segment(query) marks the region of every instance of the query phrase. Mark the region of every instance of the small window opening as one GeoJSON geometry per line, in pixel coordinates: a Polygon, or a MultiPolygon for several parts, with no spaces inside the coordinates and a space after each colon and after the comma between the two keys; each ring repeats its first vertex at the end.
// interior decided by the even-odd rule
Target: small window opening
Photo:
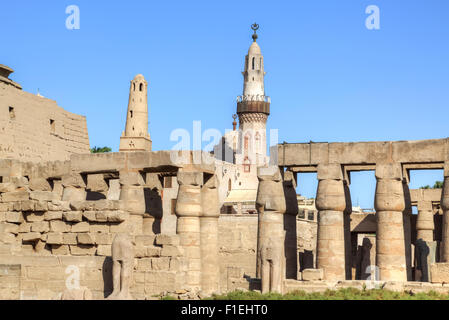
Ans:
{"type": "Polygon", "coordinates": [[[53,134],[55,131],[56,126],[55,125],[55,120],[51,119],[50,120],[50,129],[53,134]]]}
{"type": "Polygon", "coordinates": [[[172,188],[173,183],[172,182],[172,178],[174,177],[169,176],[171,177],[164,177],[164,188],[172,188]]]}
{"type": "Polygon", "coordinates": [[[133,118],[133,110],[131,110],[130,113],[130,118],[133,118]]]}
{"type": "Polygon", "coordinates": [[[141,82],[140,87],[140,91],[143,91],[143,84],[141,82]]]}
{"type": "Polygon", "coordinates": [[[14,108],[10,106],[9,109],[9,113],[10,119],[15,119],[15,113],[14,108]]]}
{"type": "Polygon", "coordinates": [[[255,67],[255,57],[253,57],[252,60],[252,68],[254,71],[255,67]]]}
{"type": "Polygon", "coordinates": [[[176,209],[177,199],[171,199],[171,214],[174,215],[176,214],[176,209]]]}
{"type": "Polygon", "coordinates": [[[136,89],[135,83],[133,83],[133,91],[137,90],[136,89]]]}

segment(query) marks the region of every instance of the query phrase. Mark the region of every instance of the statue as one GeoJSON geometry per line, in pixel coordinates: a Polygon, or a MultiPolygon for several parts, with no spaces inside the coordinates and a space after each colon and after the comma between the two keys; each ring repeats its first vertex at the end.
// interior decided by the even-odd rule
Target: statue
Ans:
{"type": "Polygon", "coordinates": [[[112,254],[113,266],[112,270],[113,276],[113,293],[106,299],[111,300],[131,300],[133,299],[129,291],[131,279],[134,260],[134,253],[133,242],[131,238],[128,234],[117,234],[112,243],[112,254]]]}

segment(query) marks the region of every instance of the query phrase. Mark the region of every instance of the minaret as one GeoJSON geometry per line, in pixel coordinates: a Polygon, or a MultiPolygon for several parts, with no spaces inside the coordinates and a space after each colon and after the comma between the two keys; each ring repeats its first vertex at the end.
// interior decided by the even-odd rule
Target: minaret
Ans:
{"type": "Polygon", "coordinates": [[[148,105],[147,98],[148,84],[143,75],[139,74],[131,81],[126,126],[125,130],[121,135],[119,151],[121,152],[138,151],[151,151],[152,143],[148,130],[148,105]]]}
{"type": "Polygon", "coordinates": [[[242,73],[244,77],[244,82],[243,95],[237,98],[237,113],[239,117],[240,142],[241,147],[239,160],[245,167],[245,172],[257,172],[256,167],[268,164],[266,136],[266,124],[270,111],[270,98],[265,96],[264,83],[264,63],[260,48],[256,41],[258,37],[256,32],[260,26],[254,23],[251,27],[254,32],[252,36],[253,40],[245,60],[245,67],[242,73]]]}

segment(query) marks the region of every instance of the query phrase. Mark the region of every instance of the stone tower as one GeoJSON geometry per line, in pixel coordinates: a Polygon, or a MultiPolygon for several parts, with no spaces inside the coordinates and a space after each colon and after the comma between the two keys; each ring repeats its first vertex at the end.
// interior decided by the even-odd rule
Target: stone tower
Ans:
{"type": "Polygon", "coordinates": [[[270,111],[270,98],[265,96],[264,83],[264,62],[260,47],[256,41],[258,37],[256,32],[260,26],[255,24],[251,26],[254,31],[253,40],[245,59],[245,65],[243,73],[244,81],[243,95],[237,98],[237,113],[239,117],[240,143],[240,153],[236,158],[239,164],[243,164],[247,170],[253,171],[259,166],[268,165],[266,134],[266,124],[270,111]]]}
{"type": "Polygon", "coordinates": [[[119,151],[121,152],[138,151],[151,151],[152,143],[148,130],[148,105],[147,98],[148,84],[143,75],[139,74],[131,81],[126,126],[125,130],[121,135],[119,151]]]}

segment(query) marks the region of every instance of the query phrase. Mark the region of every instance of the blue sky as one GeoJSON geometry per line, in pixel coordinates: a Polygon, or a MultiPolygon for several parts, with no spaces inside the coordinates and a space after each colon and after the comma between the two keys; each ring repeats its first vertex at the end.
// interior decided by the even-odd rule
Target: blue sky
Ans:
{"type": "MultiPolygon", "coordinates": [[[[35,93],[40,89],[41,94],[56,101],[67,110],[87,116],[91,146],[110,146],[117,152],[120,135],[125,125],[129,82],[137,73],[142,73],[149,83],[150,132],[154,150],[171,149],[175,143],[169,140],[172,130],[182,128],[192,131],[192,121],[201,119],[203,129],[215,128],[223,131],[231,127],[232,115],[236,110],[235,96],[242,94],[244,57],[252,40],[249,25],[256,21],[260,24],[259,43],[265,58],[266,80],[266,94],[273,98],[268,128],[279,129],[279,142],[410,140],[448,137],[449,65],[449,0],[396,0],[224,1],[84,1],[24,0],[0,2],[0,28],[2,43],[0,62],[16,69],[12,78],[23,86],[24,90],[35,93]],[[80,30],[66,30],[66,7],[73,3],[80,8],[80,30]],[[368,30],[365,26],[367,5],[377,5],[380,9],[380,30],[368,30]]],[[[372,207],[374,184],[373,174],[367,173],[353,179],[353,198],[363,207],[372,207]]],[[[442,179],[442,171],[413,173],[411,187],[418,187],[442,179]]],[[[304,175],[299,182],[299,191],[307,196],[314,196],[316,189],[313,175],[304,175]]]]}

